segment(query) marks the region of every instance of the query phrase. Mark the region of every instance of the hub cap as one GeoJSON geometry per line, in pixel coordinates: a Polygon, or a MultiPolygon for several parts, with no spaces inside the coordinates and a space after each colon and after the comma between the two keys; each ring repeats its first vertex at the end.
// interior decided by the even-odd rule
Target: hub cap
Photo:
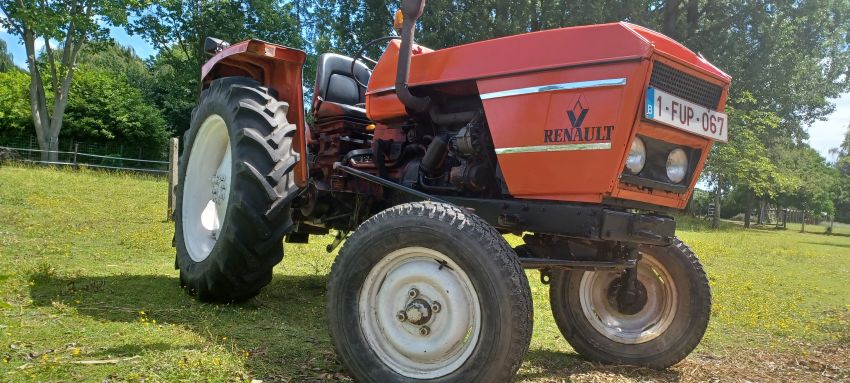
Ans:
{"type": "Polygon", "coordinates": [[[667,270],[652,255],[644,253],[637,270],[637,285],[631,296],[626,295],[624,289],[626,279],[622,272],[606,271],[585,272],[581,278],[579,295],[582,310],[591,325],[600,333],[611,340],[625,344],[637,344],[647,342],[660,336],[670,325],[675,315],[677,296],[674,282],[667,270]]]}
{"type": "Polygon", "coordinates": [[[427,248],[409,247],[392,252],[375,265],[368,275],[359,294],[360,325],[368,343],[384,364],[401,375],[416,379],[433,379],[447,375],[458,369],[469,357],[477,344],[481,325],[481,312],[477,294],[470,280],[460,267],[442,253],[427,248]]]}
{"type": "Polygon", "coordinates": [[[182,216],[184,240],[190,257],[196,262],[201,262],[207,258],[216,242],[225,218],[225,214],[230,192],[232,158],[228,133],[226,123],[219,115],[211,115],[201,125],[192,146],[184,181],[182,201],[182,216]]]}

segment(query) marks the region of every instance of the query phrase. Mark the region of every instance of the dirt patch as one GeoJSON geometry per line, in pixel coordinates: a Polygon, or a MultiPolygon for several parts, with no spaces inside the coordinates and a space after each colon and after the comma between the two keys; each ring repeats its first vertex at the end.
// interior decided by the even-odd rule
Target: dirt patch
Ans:
{"type": "Polygon", "coordinates": [[[561,370],[545,369],[522,373],[517,381],[546,383],[579,382],[701,382],[850,382],[850,343],[795,352],[773,352],[757,350],[735,351],[726,356],[693,355],[672,368],[662,371],[624,366],[607,366],[581,361],[561,370]]]}

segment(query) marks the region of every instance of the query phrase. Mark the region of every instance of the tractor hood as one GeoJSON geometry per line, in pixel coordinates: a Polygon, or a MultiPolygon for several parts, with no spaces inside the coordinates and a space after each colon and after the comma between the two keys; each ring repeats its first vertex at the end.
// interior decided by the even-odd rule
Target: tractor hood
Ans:
{"type": "MultiPolygon", "coordinates": [[[[656,54],[684,64],[720,82],[728,84],[732,78],[703,58],[667,36],[632,23],[620,22],[615,23],[555,29],[505,37],[433,51],[424,47],[414,46],[409,84],[411,88],[427,85],[479,79],[523,73],[624,61],[647,59],[656,54]]],[[[399,44],[398,40],[391,42],[375,69],[367,95],[394,90],[399,44]]]]}

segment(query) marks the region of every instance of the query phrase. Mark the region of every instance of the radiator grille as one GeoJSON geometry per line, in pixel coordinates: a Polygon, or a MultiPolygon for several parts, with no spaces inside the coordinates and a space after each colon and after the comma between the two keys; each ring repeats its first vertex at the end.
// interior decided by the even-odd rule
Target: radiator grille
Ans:
{"type": "Polygon", "coordinates": [[[714,110],[717,110],[722,94],[722,87],[689,75],[658,62],[654,63],[650,82],[650,86],[654,87],[668,93],[714,110]]]}

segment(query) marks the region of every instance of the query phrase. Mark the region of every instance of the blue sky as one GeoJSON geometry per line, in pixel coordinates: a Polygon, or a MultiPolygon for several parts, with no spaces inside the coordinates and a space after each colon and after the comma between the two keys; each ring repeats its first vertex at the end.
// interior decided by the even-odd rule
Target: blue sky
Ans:
{"type": "MultiPolygon", "coordinates": [[[[850,93],[846,93],[837,99],[833,100],[836,104],[836,111],[828,117],[826,121],[820,121],[810,126],[808,130],[810,137],[809,143],[824,156],[832,161],[835,157],[829,155],[829,150],[840,145],[850,122],[850,93]]],[[[112,27],[110,33],[120,44],[132,47],[140,57],[147,58],[155,54],[157,50],[141,37],[128,35],[124,29],[112,27]]],[[[25,67],[25,49],[18,38],[0,30],[0,38],[6,41],[10,52],[13,56],[15,62],[18,66],[25,67]]]]}

